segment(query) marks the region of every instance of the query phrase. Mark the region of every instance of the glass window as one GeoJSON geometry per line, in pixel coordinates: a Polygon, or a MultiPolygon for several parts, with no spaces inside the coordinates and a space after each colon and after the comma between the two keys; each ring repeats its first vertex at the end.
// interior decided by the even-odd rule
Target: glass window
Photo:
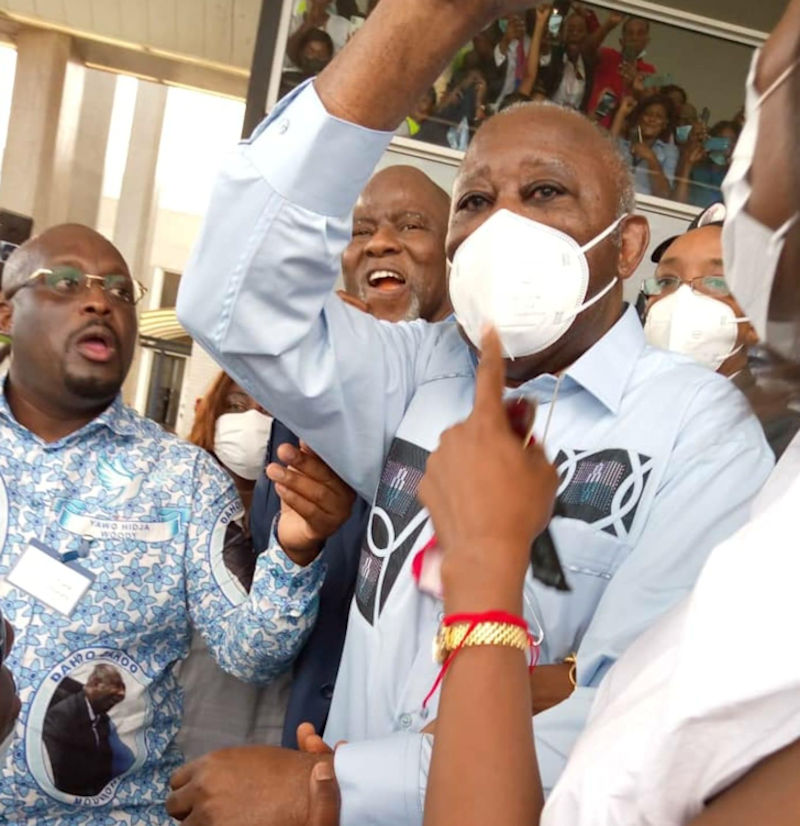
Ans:
{"type": "MultiPolygon", "coordinates": [[[[719,189],[741,127],[744,84],[753,51],[751,46],[641,17],[625,16],[597,4],[557,0],[550,15],[530,11],[497,20],[463,46],[433,86],[421,98],[398,129],[396,135],[464,151],[476,129],[490,115],[518,101],[549,99],[583,112],[618,140],[621,151],[628,156],[638,192],[703,207],[721,198],[719,189]]],[[[360,16],[347,17],[339,3],[296,0],[281,87],[283,95],[322,68],[360,25],[360,16]]],[[[723,22],[740,23],[723,0],[702,0],[701,7],[690,10],[723,22]]],[[[770,24],[780,9],[746,15],[748,24],[770,24]]]]}

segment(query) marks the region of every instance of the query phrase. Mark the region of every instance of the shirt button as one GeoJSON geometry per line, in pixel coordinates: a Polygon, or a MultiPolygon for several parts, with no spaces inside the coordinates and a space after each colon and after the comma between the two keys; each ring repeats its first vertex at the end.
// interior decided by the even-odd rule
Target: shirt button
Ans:
{"type": "Polygon", "coordinates": [[[399,721],[401,727],[405,729],[410,728],[412,721],[411,715],[405,713],[400,716],[399,721]]]}
{"type": "Polygon", "coordinates": [[[288,119],[285,119],[280,122],[278,126],[278,130],[279,134],[284,134],[288,131],[290,123],[288,119]]]}
{"type": "Polygon", "coordinates": [[[326,683],[321,686],[320,691],[321,696],[326,700],[331,700],[333,695],[334,687],[332,683],[326,683]]]}
{"type": "Polygon", "coordinates": [[[437,617],[437,622],[440,623],[442,622],[445,616],[444,612],[440,610],[437,614],[436,619],[437,617]]]}

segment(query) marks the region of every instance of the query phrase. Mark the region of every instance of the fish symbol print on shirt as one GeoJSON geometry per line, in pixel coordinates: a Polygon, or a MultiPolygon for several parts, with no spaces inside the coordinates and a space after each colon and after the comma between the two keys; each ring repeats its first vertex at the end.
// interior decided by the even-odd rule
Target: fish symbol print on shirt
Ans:
{"type": "Polygon", "coordinates": [[[361,552],[355,596],[357,605],[361,613],[370,624],[374,624],[396,580],[402,566],[429,517],[415,495],[423,475],[429,452],[423,448],[399,438],[395,438],[384,466],[361,552]]]}
{"type": "Polygon", "coordinates": [[[114,457],[110,462],[106,456],[101,456],[97,463],[97,475],[104,488],[112,494],[107,500],[107,504],[121,505],[133,499],[138,495],[145,478],[144,474],[135,474],[128,471],[119,457],[114,457]]]}
{"type": "MultiPolygon", "coordinates": [[[[429,451],[397,437],[393,442],[382,473],[361,552],[355,595],[359,611],[371,625],[375,624],[401,569],[429,516],[415,496],[424,472],[429,451]]],[[[561,477],[557,508],[560,516],[580,520],[625,541],[629,535],[654,463],[652,458],[632,450],[611,448],[602,450],[560,450],[554,463],[561,477]]]]}

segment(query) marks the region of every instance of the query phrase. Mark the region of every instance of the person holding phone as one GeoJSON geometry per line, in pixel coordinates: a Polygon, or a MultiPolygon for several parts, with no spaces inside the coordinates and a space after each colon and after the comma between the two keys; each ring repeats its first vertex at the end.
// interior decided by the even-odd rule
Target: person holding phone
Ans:
{"type": "Polygon", "coordinates": [[[528,59],[527,72],[519,88],[520,92],[536,99],[549,99],[561,105],[585,112],[593,86],[595,65],[599,46],[613,24],[615,14],[609,15],[607,22],[590,33],[587,12],[582,6],[576,6],[564,16],[558,9],[546,4],[536,9],[536,21],[528,59]],[[550,48],[545,32],[546,28],[553,37],[555,31],[556,41],[550,48]]]}
{"type": "MultiPolygon", "coordinates": [[[[641,17],[630,17],[623,23],[620,40],[620,49],[604,48],[599,49],[592,92],[588,104],[588,111],[605,128],[611,128],[615,111],[625,96],[630,95],[638,100],[644,93],[642,82],[644,76],[656,74],[656,67],[643,59],[650,37],[650,22],[641,17]]],[[[613,23],[612,28],[620,23],[623,17],[617,13],[612,13],[606,23],[606,27],[613,23]]]]}
{"type": "Polygon", "coordinates": [[[676,200],[696,206],[706,208],[712,204],[722,201],[721,186],[729,168],[732,155],[741,130],[734,121],[720,121],[707,131],[702,124],[696,125],[682,149],[677,167],[674,196],[676,200]]]}
{"type": "Polygon", "coordinates": [[[650,97],[637,104],[634,97],[626,96],[616,114],[611,130],[611,135],[618,140],[624,152],[628,155],[634,175],[637,192],[664,198],[671,198],[679,152],[674,142],[674,116],[671,100],[663,96],[650,97]]]}

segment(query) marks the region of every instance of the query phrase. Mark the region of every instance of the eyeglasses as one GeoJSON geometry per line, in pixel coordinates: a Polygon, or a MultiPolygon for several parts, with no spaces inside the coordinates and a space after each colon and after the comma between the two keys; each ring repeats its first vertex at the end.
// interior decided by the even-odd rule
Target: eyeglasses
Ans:
{"type": "Polygon", "coordinates": [[[674,292],[684,284],[688,284],[694,292],[703,293],[715,297],[729,297],[731,293],[725,280],[722,276],[703,276],[685,282],[675,275],[663,275],[644,279],[642,286],[642,292],[648,297],[665,295],[674,292]]]}
{"type": "MultiPolygon", "coordinates": [[[[139,282],[121,274],[98,275],[86,273],[73,266],[58,266],[53,268],[41,268],[32,273],[18,289],[31,285],[39,281],[52,293],[65,298],[72,298],[89,287],[91,281],[99,281],[105,293],[114,303],[131,306],[137,304],[148,290],[139,282]]],[[[7,297],[13,294],[13,290],[7,297]]]]}

